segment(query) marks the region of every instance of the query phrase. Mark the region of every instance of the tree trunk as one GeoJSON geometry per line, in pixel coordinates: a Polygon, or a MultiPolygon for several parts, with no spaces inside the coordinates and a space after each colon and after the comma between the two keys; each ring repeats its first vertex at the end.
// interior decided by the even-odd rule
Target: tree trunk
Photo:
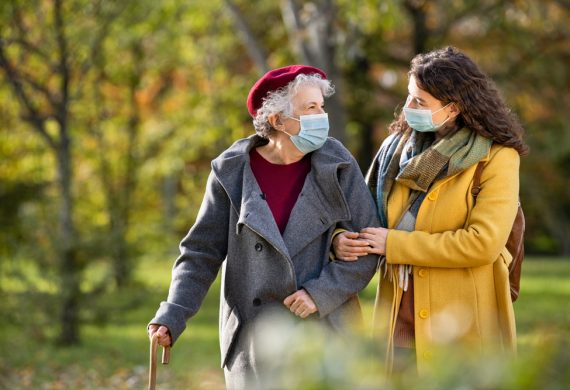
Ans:
{"type": "Polygon", "coordinates": [[[413,32],[414,54],[419,54],[426,51],[428,37],[430,33],[427,26],[426,7],[429,0],[406,0],[404,4],[405,7],[408,11],[412,19],[413,25],[413,32]]]}
{"type": "Polygon", "coordinates": [[[343,78],[337,66],[335,57],[336,49],[334,22],[336,17],[336,6],[333,0],[328,0],[307,6],[301,11],[294,0],[282,0],[281,4],[282,16],[289,35],[290,43],[301,61],[305,64],[314,66],[324,70],[327,76],[335,86],[335,94],[326,100],[326,110],[329,114],[330,128],[330,135],[344,143],[346,136],[346,115],[345,106],[342,100],[343,92],[343,78]],[[303,12],[305,17],[300,17],[303,12]]]}
{"type": "Polygon", "coordinates": [[[80,338],[79,331],[80,280],[81,268],[77,257],[75,228],[73,220],[73,200],[71,192],[72,175],[71,152],[71,141],[68,136],[65,123],[60,123],[61,129],[61,138],[57,152],[57,164],[58,184],[61,197],[59,227],[59,234],[60,244],[59,248],[60,264],[61,294],[60,333],[57,342],[62,345],[70,345],[77,344],[80,338]]]}
{"type": "Polygon", "coordinates": [[[166,232],[170,232],[174,233],[173,223],[172,222],[176,216],[177,212],[176,201],[175,203],[176,197],[178,181],[178,177],[174,174],[170,173],[162,179],[161,187],[162,191],[161,190],[163,208],[164,222],[164,228],[166,232]]]}
{"type": "Polygon", "coordinates": [[[58,179],[61,195],[60,224],[61,256],[60,261],[61,267],[60,272],[62,283],[61,332],[59,336],[59,343],[63,345],[70,345],[79,343],[79,316],[81,267],[77,254],[76,231],[73,218],[74,203],[72,195],[71,186],[73,176],[72,167],[71,140],[68,127],[69,109],[69,84],[71,73],[69,66],[69,58],[68,43],[65,34],[65,27],[62,0],[55,0],[53,6],[55,36],[58,50],[59,97],[52,102],[56,119],[59,125],[59,142],[56,151],[57,157],[58,179]]]}
{"type": "Polygon", "coordinates": [[[263,74],[270,70],[267,61],[267,56],[262,46],[254,35],[245,18],[245,17],[235,3],[231,0],[224,0],[235,24],[237,30],[250,57],[254,62],[260,73],[263,74]]]}
{"type": "Polygon", "coordinates": [[[114,247],[114,265],[116,285],[120,288],[124,287],[130,281],[132,272],[128,250],[127,233],[130,221],[131,198],[135,191],[137,183],[137,167],[138,163],[137,148],[140,132],[140,127],[141,119],[139,106],[136,97],[144,72],[144,50],[141,43],[137,41],[132,44],[131,51],[133,59],[133,68],[129,83],[129,103],[130,115],[127,128],[128,141],[124,165],[124,172],[122,180],[123,185],[117,200],[117,209],[115,224],[113,227],[114,247]]]}

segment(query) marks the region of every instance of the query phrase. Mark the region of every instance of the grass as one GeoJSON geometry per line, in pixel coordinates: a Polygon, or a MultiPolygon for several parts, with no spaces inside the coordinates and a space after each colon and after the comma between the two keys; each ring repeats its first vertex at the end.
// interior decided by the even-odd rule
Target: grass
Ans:
{"type": "MultiPolygon", "coordinates": [[[[1,309],[4,318],[17,319],[11,323],[2,320],[0,336],[0,389],[138,389],[146,387],[148,360],[148,341],[146,333],[146,324],[166,295],[170,276],[171,262],[156,262],[146,261],[138,267],[137,278],[140,282],[125,294],[110,295],[101,300],[90,302],[84,311],[85,317],[91,318],[93,323],[82,327],[82,345],[59,349],[50,341],[56,330],[49,315],[40,315],[49,305],[41,300],[42,295],[27,296],[20,287],[11,291],[6,280],[0,280],[3,291],[1,309]],[[106,315],[97,320],[91,313],[103,311],[106,315]]],[[[523,277],[520,297],[515,306],[521,354],[531,356],[538,350],[551,348],[553,340],[568,345],[570,338],[570,312],[567,307],[570,296],[570,259],[528,258],[523,265],[523,277]]],[[[219,366],[218,325],[219,283],[216,282],[207,296],[201,311],[189,322],[188,327],[173,350],[171,364],[166,367],[158,367],[159,389],[223,389],[223,373],[219,366]]],[[[361,293],[366,320],[371,319],[376,280],[361,293]]],[[[539,365],[533,364],[552,376],[565,375],[554,366],[539,365]]],[[[568,365],[570,360],[558,364],[568,365]]]]}

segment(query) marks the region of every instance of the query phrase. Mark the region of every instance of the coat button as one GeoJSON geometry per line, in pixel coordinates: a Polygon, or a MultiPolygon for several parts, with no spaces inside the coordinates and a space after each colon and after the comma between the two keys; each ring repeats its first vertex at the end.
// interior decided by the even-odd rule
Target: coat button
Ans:
{"type": "Polygon", "coordinates": [[[423,319],[424,319],[428,318],[429,314],[428,310],[426,309],[421,309],[419,312],[419,317],[423,319]]]}
{"type": "Polygon", "coordinates": [[[422,278],[423,278],[427,276],[427,270],[423,268],[418,271],[418,276],[422,278]]]}
{"type": "Polygon", "coordinates": [[[263,248],[263,245],[260,243],[256,243],[254,248],[255,248],[256,251],[261,252],[263,248]]]}
{"type": "Polygon", "coordinates": [[[257,306],[256,307],[261,305],[261,299],[258,298],[254,298],[253,301],[253,306],[257,306]]]}
{"type": "Polygon", "coordinates": [[[429,351],[424,351],[422,355],[425,360],[431,360],[432,356],[432,353],[429,351]]]}

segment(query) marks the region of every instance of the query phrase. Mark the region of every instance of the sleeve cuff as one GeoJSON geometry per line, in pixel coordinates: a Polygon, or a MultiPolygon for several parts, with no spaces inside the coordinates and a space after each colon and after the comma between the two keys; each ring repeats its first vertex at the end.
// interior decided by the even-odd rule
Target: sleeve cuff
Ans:
{"type": "Polygon", "coordinates": [[[186,327],[186,320],[185,314],[186,310],[182,307],[178,305],[167,302],[161,302],[160,306],[154,318],[150,321],[148,325],[153,324],[163,325],[167,327],[170,333],[173,346],[176,341],[180,336],[186,327]]]}
{"type": "Polygon", "coordinates": [[[331,245],[329,255],[329,260],[331,261],[335,261],[337,260],[336,255],[334,252],[333,245],[332,247],[332,242],[338,234],[348,231],[348,230],[340,228],[338,228],[334,230],[334,231],[331,238],[331,245]]]}

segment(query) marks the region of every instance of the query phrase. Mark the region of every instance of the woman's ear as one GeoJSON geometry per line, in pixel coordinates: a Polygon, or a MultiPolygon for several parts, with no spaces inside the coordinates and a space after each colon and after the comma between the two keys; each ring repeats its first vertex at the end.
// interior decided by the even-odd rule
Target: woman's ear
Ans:
{"type": "Polygon", "coordinates": [[[451,118],[455,118],[461,113],[456,103],[452,103],[449,107],[450,109],[449,113],[451,118]]]}
{"type": "Polygon", "coordinates": [[[273,113],[268,116],[268,121],[273,128],[279,130],[283,127],[283,123],[282,122],[280,113],[273,113]]]}

